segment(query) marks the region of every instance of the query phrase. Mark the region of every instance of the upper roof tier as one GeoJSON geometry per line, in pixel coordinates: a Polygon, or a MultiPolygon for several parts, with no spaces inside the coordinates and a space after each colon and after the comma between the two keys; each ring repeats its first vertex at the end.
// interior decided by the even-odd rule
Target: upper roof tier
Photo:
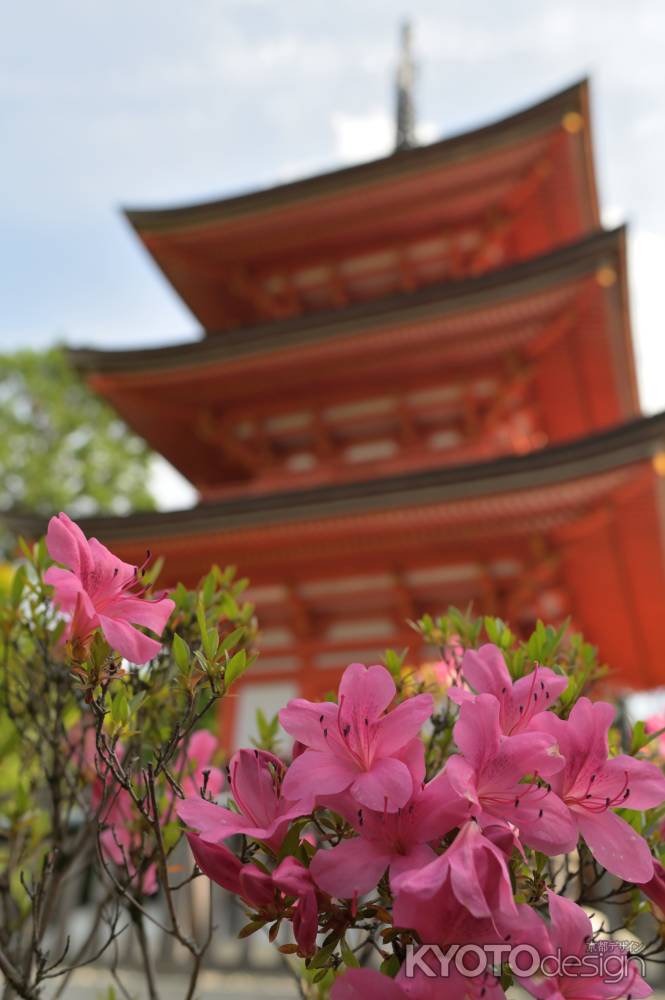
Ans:
{"type": "Polygon", "coordinates": [[[128,210],[127,217],[163,273],[206,330],[211,333],[331,309],[414,290],[428,284],[473,276],[520,260],[582,237],[600,225],[590,135],[587,82],[583,81],[526,110],[485,127],[418,148],[404,150],[375,161],[219,201],[161,210],[128,210]]]}
{"type": "Polygon", "coordinates": [[[359,478],[525,451],[580,436],[636,416],[639,412],[628,312],[623,230],[600,233],[546,255],[497,272],[454,283],[444,283],[384,301],[359,304],[334,313],[281,321],[185,345],[121,352],[73,351],[71,359],[96,391],[107,399],[128,423],[196,485],[205,498],[240,490],[257,492],[359,478]]]}

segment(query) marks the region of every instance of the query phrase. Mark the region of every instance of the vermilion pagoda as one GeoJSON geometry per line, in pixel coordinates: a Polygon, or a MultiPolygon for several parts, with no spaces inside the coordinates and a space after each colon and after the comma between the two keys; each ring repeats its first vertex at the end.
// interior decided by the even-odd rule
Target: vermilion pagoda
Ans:
{"type": "Polygon", "coordinates": [[[388,646],[417,648],[406,619],[468,603],[529,628],[538,616],[557,621],[570,614],[627,684],[643,688],[664,682],[661,630],[665,596],[662,478],[665,417],[641,418],[630,329],[623,230],[605,232],[600,227],[591,144],[587,86],[584,82],[489,127],[352,168],[209,204],[127,214],[141,241],[206,331],[199,343],[124,352],[74,351],[72,359],[92,387],[198,488],[202,501],[193,511],[91,519],[82,526],[130,561],[141,561],[146,546],[166,556],[166,582],[194,582],[215,561],[235,564],[248,577],[262,627],[262,654],[236,701],[236,732],[251,730],[255,705],[273,706],[296,692],[315,697],[334,687],[340,668],[353,659],[374,662],[388,646]]]}

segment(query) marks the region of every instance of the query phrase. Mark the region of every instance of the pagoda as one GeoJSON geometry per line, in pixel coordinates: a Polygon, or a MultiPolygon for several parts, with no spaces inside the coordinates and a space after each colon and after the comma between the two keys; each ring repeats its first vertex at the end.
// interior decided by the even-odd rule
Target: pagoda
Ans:
{"type": "Polygon", "coordinates": [[[424,146],[414,145],[407,51],[400,68],[397,150],[383,159],[215,202],[126,214],[137,236],[205,331],[197,342],[141,351],[72,350],[70,358],[92,388],[197,488],[201,502],[191,510],[88,519],[81,524],[129,562],[140,562],[146,547],[165,556],[165,583],[194,583],[215,562],[235,565],[248,577],[261,628],[261,656],[231,703],[227,732],[246,739],[258,704],[272,712],[289,696],[318,697],[335,686],[340,670],[350,661],[376,662],[387,647],[410,647],[413,656],[425,655],[407,621],[454,604],[503,617],[526,630],[540,617],[557,623],[568,616],[595,643],[623,686],[652,687],[665,682],[661,637],[665,592],[664,508],[665,416],[645,418],[640,411],[630,326],[624,231],[601,228],[592,152],[588,89],[585,81],[489,126],[424,146]]]}

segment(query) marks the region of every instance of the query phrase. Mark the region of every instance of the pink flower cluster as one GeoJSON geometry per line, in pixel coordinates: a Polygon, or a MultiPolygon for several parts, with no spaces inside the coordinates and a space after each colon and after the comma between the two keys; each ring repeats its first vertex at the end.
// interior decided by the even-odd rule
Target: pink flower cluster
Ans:
{"type": "MultiPolygon", "coordinates": [[[[552,857],[575,850],[581,836],[600,865],[624,880],[645,884],[662,897],[662,876],[645,841],[615,810],[628,807],[640,810],[660,805],[665,799],[665,777],[655,765],[627,755],[609,756],[608,733],[615,712],[610,705],[580,698],[565,720],[551,710],[566,685],[566,678],[539,666],[513,683],[499,648],[487,645],[464,655],[460,681],[448,694],[461,707],[453,732],[455,746],[441,772],[426,782],[422,731],[434,708],[429,694],[419,694],[394,705],[397,687],[385,667],[351,664],[342,677],[336,702],[291,701],[280,714],[281,725],[295,740],[291,766],[263,751],[239,750],[229,765],[233,810],[191,795],[177,805],[178,816],[195,832],[187,835],[201,871],[242,899],[263,921],[290,919],[302,956],[315,953],[319,922],[341,901],[350,901],[351,913],[380,882],[391,893],[393,927],[416,931],[422,942],[439,945],[527,942],[543,954],[556,943],[577,951],[590,939],[589,921],[577,904],[549,893],[549,924],[531,907],[515,902],[509,862],[529,847],[552,857]],[[345,835],[329,835],[319,822],[315,848],[284,841],[296,822],[320,812],[339,817],[336,829],[345,835]],[[239,833],[264,852],[259,866],[254,849],[239,859],[223,841],[239,833]]],[[[350,970],[335,982],[333,1000],[380,997],[503,997],[496,979],[407,977],[403,970],[394,981],[369,970],[350,970]]],[[[643,997],[651,991],[634,973],[612,989],[586,981],[583,995],[565,977],[542,984],[525,979],[523,985],[536,997],[643,997]]]]}

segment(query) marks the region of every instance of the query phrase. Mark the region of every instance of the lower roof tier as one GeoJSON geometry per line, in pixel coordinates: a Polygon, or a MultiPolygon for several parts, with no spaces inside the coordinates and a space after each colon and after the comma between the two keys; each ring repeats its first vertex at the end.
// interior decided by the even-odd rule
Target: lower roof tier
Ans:
{"type": "MultiPolygon", "coordinates": [[[[165,557],[164,581],[194,583],[214,562],[234,565],[252,581],[248,597],[256,603],[262,634],[262,655],[246,683],[291,685],[308,696],[320,695],[333,685],[340,669],[351,660],[375,661],[387,646],[417,645],[405,622],[425,612],[439,613],[450,604],[472,605],[479,612],[499,614],[526,631],[538,617],[555,622],[569,617],[599,649],[618,683],[638,689],[665,684],[660,633],[665,605],[665,552],[663,531],[665,455],[665,413],[567,444],[522,456],[339,486],[204,504],[189,511],[85,519],[80,524],[87,535],[96,535],[125,560],[141,562],[147,549],[165,557]]],[[[14,528],[32,536],[40,529],[34,519],[14,518],[14,528]]]]}
{"type": "Polygon", "coordinates": [[[173,464],[209,499],[239,492],[265,492],[362,478],[522,452],[583,435],[634,417],[639,414],[625,274],[625,233],[621,229],[593,237],[494,275],[435,288],[331,314],[243,331],[242,335],[159,349],[113,352],[74,350],[72,360],[94,389],[106,398],[130,425],[173,464]]]}

